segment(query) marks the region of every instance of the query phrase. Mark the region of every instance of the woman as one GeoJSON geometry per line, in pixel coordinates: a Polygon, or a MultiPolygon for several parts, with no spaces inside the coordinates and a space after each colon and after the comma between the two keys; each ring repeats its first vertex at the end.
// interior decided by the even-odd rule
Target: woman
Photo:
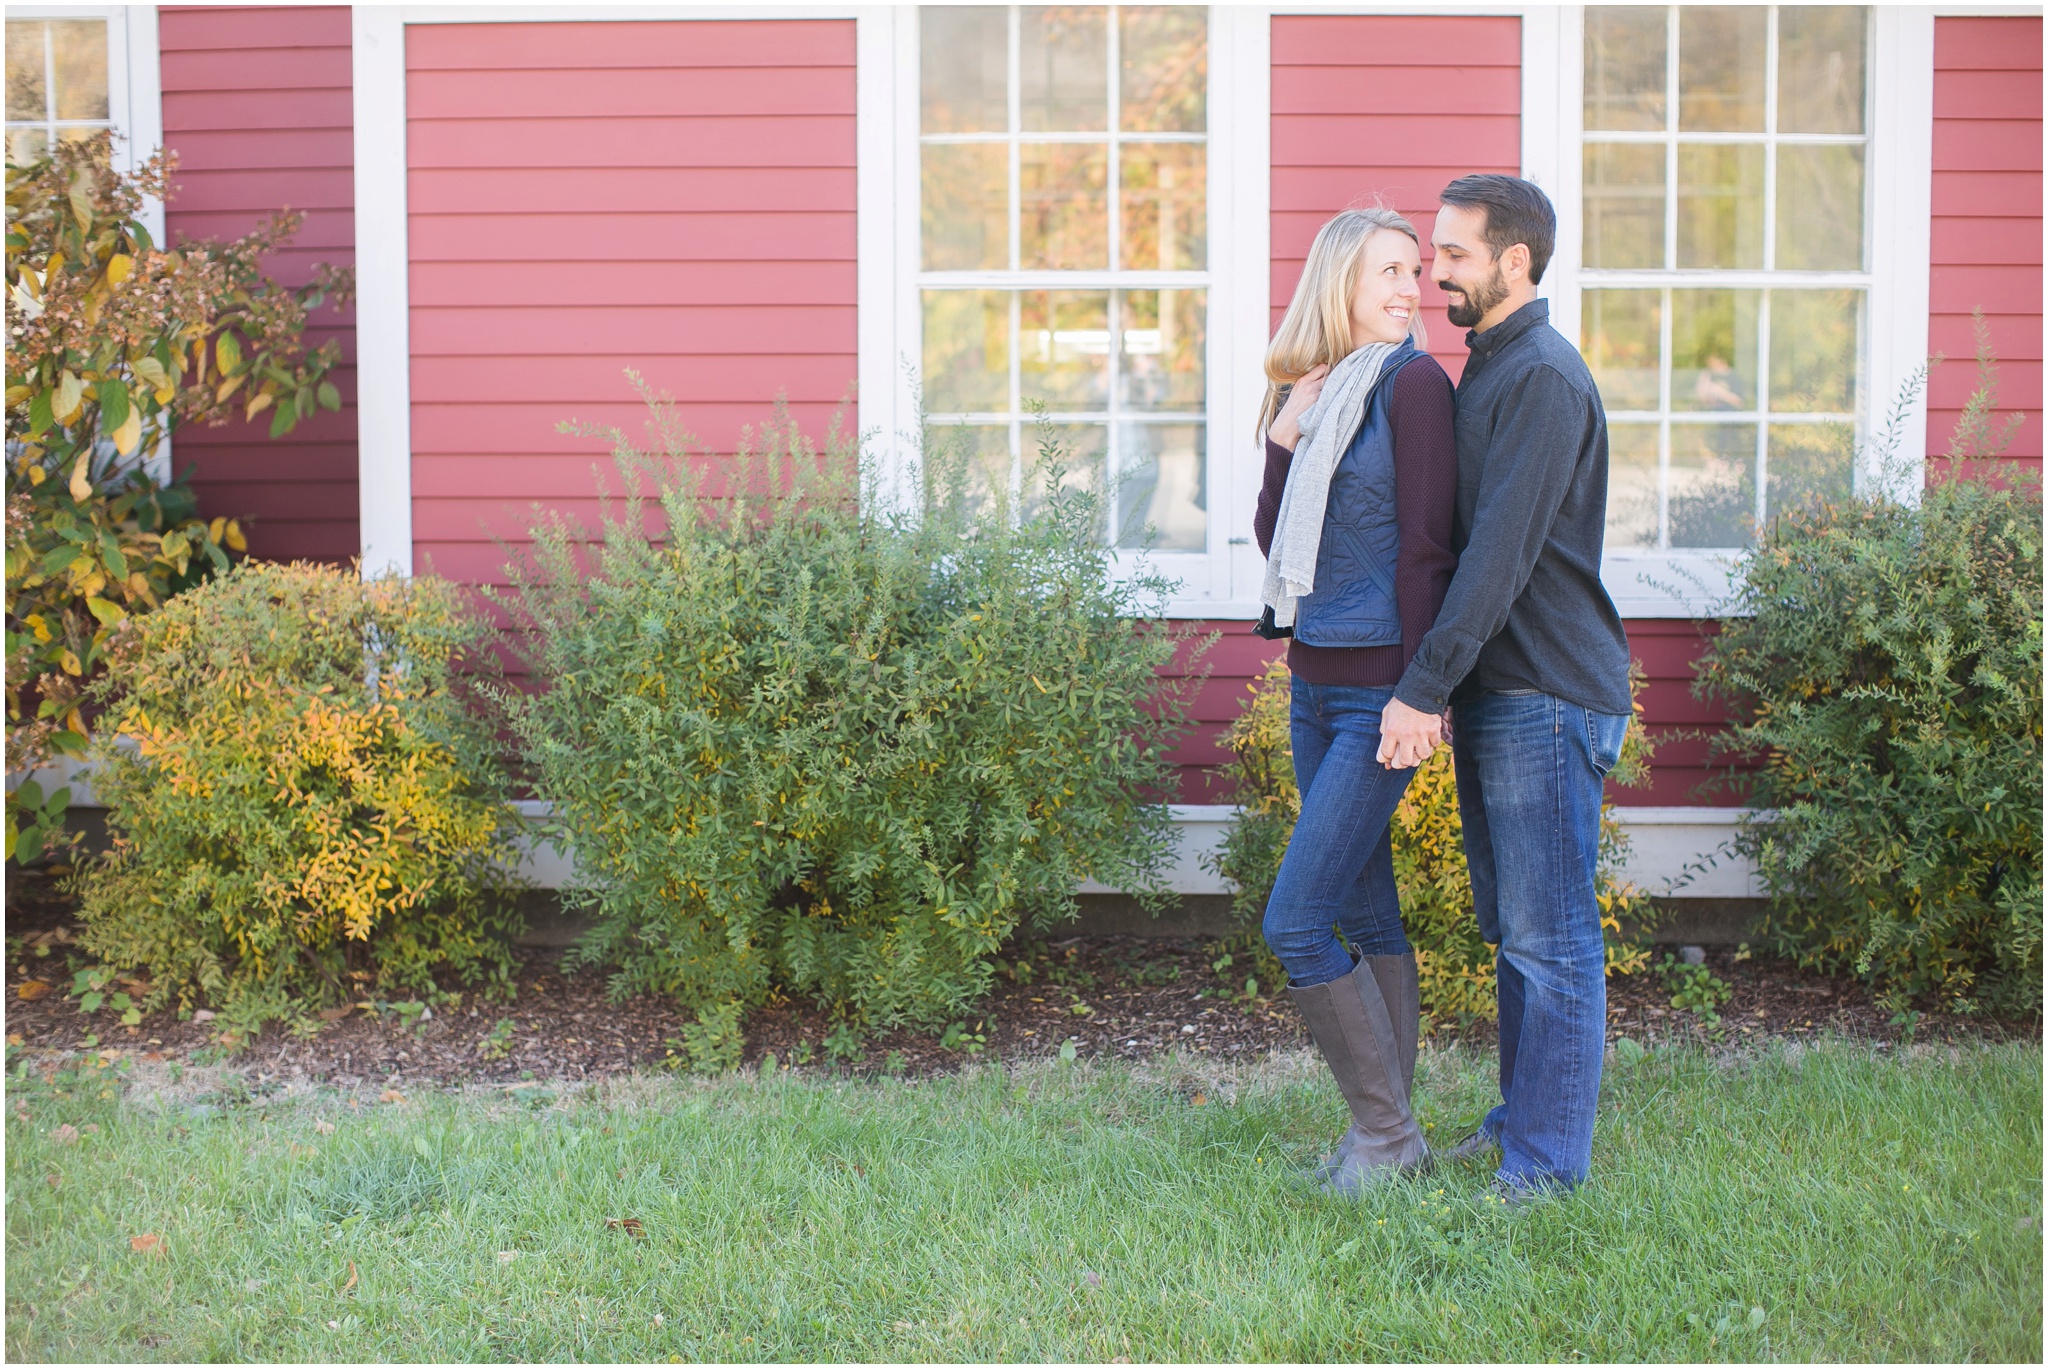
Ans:
{"type": "Polygon", "coordinates": [[[1303,806],[1263,919],[1264,936],[1289,973],[1292,995],[1351,1109],[1352,1125],[1318,1174],[1340,1192],[1427,1165],[1429,1153],[1409,1104],[1420,1021],[1415,959],[1403,933],[1392,861],[1389,822],[1413,772],[1379,765],[1379,715],[1441,604],[1456,564],[1451,543],[1456,481],[1452,385],[1440,366],[1422,350],[1419,240],[1411,223],[1389,209],[1341,212],[1318,232],[1292,302],[1267,353],[1268,394],[1262,416],[1267,468],[1253,526],[1267,565],[1263,636],[1291,635],[1293,761],[1303,806]]]}

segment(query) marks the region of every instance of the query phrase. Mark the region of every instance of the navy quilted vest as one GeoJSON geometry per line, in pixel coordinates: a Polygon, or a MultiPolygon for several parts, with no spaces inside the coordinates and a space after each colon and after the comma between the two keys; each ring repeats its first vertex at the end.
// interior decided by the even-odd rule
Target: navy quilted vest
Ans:
{"type": "Polygon", "coordinates": [[[1364,647],[1399,645],[1402,640],[1394,577],[1399,551],[1391,413],[1392,381],[1401,368],[1421,355],[1410,342],[1385,360],[1359,430],[1332,475],[1315,575],[1315,590],[1298,602],[1294,639],[1319,647],[1364,647]]]}

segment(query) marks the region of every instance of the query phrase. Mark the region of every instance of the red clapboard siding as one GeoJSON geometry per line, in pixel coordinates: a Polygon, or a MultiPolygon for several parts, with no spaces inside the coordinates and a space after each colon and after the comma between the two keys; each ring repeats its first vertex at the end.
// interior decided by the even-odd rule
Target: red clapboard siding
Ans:
{"type": "Polygon", "coordinates": [[[1933,458],[1950,451],[1957,419],[1975,384],[1971,311],[1983,309],[1998,362],[2000,409],[2026,415],[2005,456],[2038,470],[2042,459],[2042,20],[2038,17],[1943,17],[1936,18],[1929,349],[1947,356],[1930,381],[1928,445],[1933,458]]]}
{"type": "MultiPolygon", "coordinates": [[[[276,278],[295,285],[309,280],[316,263],[351,264],[354,254],[351,21],[348,7],[165,7],[158,12],[166,146],[179,157],[166,223],[170,240],[240,237],[270,213],[288,207],[306,214],[301,233],[265,267],[276,278]]],[[[336,380],[345,405],[339,414],[319,413],[282,439],[269,440],[267,422],[179,430],[173,442],[175,467],[193,467],[202,513],[243,518],[254,555],[344,562],[359,551],[353,313],[325,307],[310,319],[309,345],[338,337],[346,360],[336,380]]]]}
{"type": "Polygon", "coordinates": [[[594,524],[601,489],[618,484],[603,442],[556,431],[565,419],[639,430],[646,417],[624,372],[631,368],[676,397],[682,423],[709,451],[725,453],[784,396],[805,432],[821,440],[856,376],[854,25],[849,21],[745,20],[506,23],[408,26],[406,44],[415,569],[473,583],[502,583],[504,554],[493,538],[522,541],[535,504],[594,524]]]}
{"type": "MultiPolygon", "coordinates": [[[[1280,16],[1272,21],[1271,150],[1272,320],[1276,326],[1294,292],[1313,234],[1335,211],[1381,198],[1411,218],[1422,237],[1425,264],[1438,192],[1458,175],[1481,171],[1520,172],[1520,21],[1512,17],[1438,15],[1434,16],[1280,16]]],[[[1463,370],[1463,333],[1444,318],[1442,293],[1425,281],[1424,302],[1431,350],[1454,378],[1463,370]]]]}

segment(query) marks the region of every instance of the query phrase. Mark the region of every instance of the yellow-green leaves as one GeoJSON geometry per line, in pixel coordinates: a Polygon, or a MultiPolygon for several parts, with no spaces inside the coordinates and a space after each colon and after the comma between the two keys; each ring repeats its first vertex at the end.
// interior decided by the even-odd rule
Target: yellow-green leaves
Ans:
{"type": "Polygon", "coordinates": [[[126,253],[116,253],[109,259],[106,270],[106,279],[109,287],[118,287],[132,274],[134,266],[134,258],[126,253]]]}
{"type": "Polygon", "coordinates": [[[70,476],[68,489],[73,499],[80,504],[87,502],[92,496],[94,487],[90,475],[91,452],[87,451],[79,454],[75,462],[70,476]]]}
{"type": "Polygon", "coordinates": [[[57,423],[68,424],[79,415],[84,396],[84,380],[68,368],[61,373],[57,388],[51,402],[51,415],[57,423]]]}
{"type": "Polygon", "coordinates": [[[243,358],[239,344],[232,332],[224,331],[216,338],[215,347],[216,364],[221,374],[225,377],[238,376],[241,370],[243,358]]]}

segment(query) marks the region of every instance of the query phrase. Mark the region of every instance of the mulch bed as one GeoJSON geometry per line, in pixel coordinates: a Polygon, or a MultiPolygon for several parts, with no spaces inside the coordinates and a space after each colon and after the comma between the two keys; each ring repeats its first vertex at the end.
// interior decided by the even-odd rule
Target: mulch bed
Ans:
{"type": "MultiPolygon", "coordinates": [[[[929,1032],[899,1031],[869,1039],[845,1059],[827,1052],[834,1023],[808,1003],[784,1002],[756,1011],[746,1026],[748,1066],[773,1052],[779,1063],[916,1077],[955,1070],[968,1061],[1050,1056],[1071,1041],[1079,1058],[1144,1059],[1176,1050],[1237,1060],[1307,1043],[1300,1021],[1284,992],[1244,996],[1248,957],[1241,950],[1218,972],[1222,946],[1210,939],[1072,937],[1019,944],[989,998],[964,1020],[950,1049],[929,1032]]],[[[668,1000],[643,995],[613,1002],[603,970],[563,972],[557,950],[526,952],[509,1004],[464,994],[460,1004],[404,1020],[398,1012],[351,1011],[304,1039],[274,1025],[242,1057],[250,1065],[350,1086],[587,1080],[681,1061],[683,1026],[694,1019],[668,1000]]],[[[1610,1039],[1625,1035],[1643,1044],[1690,1039],[1726,1046],[1833,1033],[1893,1045],[1904,1031],[1859,982],[1810,973],[1784,962],[1717,949],[1707,952],[1707,966],[1733,988],[1716,1032],[1671,1005],[1669,992],[1648,972],[1609,980],[1610,1039]]],[[[7,890],[6,1032],[9,1043],[45,1051],[116,1048],[149,1059],[195,1059],[219,1053],[214,1024],[161,1011],[125,1028],[107,1008],[88,1018],[65,995],[70,906],[42,880],[16,875],[7,890]],[[40,939],[53,950],[46,959],[22,954],[20,938],[40,939]]],[[[1914,1024],[1915,1040],[2039,1038],[2040,1023],[1929,1017],[1914,1024]]],[[[1438,1038],[1491,1043],[1492,1023],[1437,1024],[1438,1038]]]]}

